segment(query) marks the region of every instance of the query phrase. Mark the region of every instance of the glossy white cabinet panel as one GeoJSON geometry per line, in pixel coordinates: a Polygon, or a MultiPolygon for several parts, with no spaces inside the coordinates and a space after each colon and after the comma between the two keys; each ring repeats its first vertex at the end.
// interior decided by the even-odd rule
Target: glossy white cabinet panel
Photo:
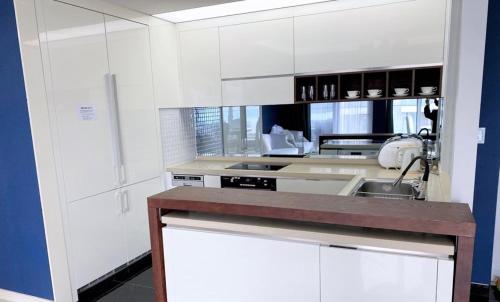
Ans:
{"type": "Polygon", "coordinates": [[[68,220],[70,225],[71,259],[71,271],[73,278],[73,287],[78,288],[89,283],[127,262],[124,237],[121,205],[120,202],[120,191],[116,190],[77,201],[69,204],[68,209],[69,215],[68,220]]]}
{"type": "Polygon", "coordinates": [[[156,105],[160,108],[176,108],[181,107],[181,97],[179,72],[178,47],[177,33],[175,25],[167,22],[157,21],[162,23],[157,24],[156,22],[150,25],[151,51],[154,84],[156,105]]]}
{"type": "Polygon", "coordinates": [[[277,179],[277,191],[280,192],[308,193],[313,194],[319,194],[336,195],[348,184],[349,180],[316,180],[294,179],[277,179]]]}
{"type": "Polygon", "coordinates": [[[329,247],[321,247],[321,302],[351,301],[360,302],[436,302],[436,292],[438,260],[433,258],[429,258],[405,255],[329,247]]]}
{"type": "Polygon", "coordinates": [[[299,17],[295,18],[295,73],[330,71],[339,71],[373,67],[385,67],[422,64],[438,64],[443,63],[445,31],[446,7],[446,0],[418,0],[345,10],[299,17]]]}
{"type": "Polygon", "coordinates": [[[111,140],[111,132],[105,75],[109,72],[104,21],[104,15],[54,1],[44,1],[41,15],[47,31],[46,40],[49,61],[50,81],[48,88],[48,94],[54,109],[57,134],[66,198],[70,201],[111,190],[118,185],[113,164],[114,155],[111,140]]]}
{"type": "Polygon", "coordinates": [[[129,261],[143,254],[151,249],[150,241],[148,216],[147,207],[147,197],[157,194],[163,190],[160,179],[159,177],[154,179],[122,188],[121,193],[121,200],[123,207],[124,226],[126,242],[127,257],[129,261]]]}
{"type": "Polygon", "coordinates": [[[179,34],[179,42],[181,62],[181,67],[182,103],[183,107],[221,106],[221,87],[219,45],[219,35],[218,28],[209,28],[200,30],[181,32],[179,34]]]}
{"type": "Polygon", "coordinates": [[[287,76],[283,77],[275,77],[250,79],[232,80],[227,80],[222,82],[222,90],[223,106],[269,105],[276,104],[293,104],[294,100],[294,78],[291,76],[287,76]]]}
{"type": "Polygon", "coordinates": [[[124,169],[124,183],[134,183],[155,177],[160,174],[160,166],[159,143],[156,126],[156,110],[154,99],[148,27],[141,24],[112,17],[106,15],[105,19],[110,71],[116,78],[116,94],[120,132],[120,143],[124,169]]]}
{"type": "Polygon", "coordinates": [[[438,259],[438,270],[437,291],[436,302],[452,302],[453,298],[453,293],[454,271],[454,261],[447,259],[438,259]]]}
{"type": "Polygon", "coordinates": [[[213,175],[204,175],[204,187],[215,188],[221,188],[221,176],[213,175]]]}
{"type": "Polygon", "coordinates": [[[166,227],[163,228],[166,278],[168,286],[167,296],[169,301],[180,302],[195,301],[214,302],[253,302],[257,301],[266,302],[320,302],[319,265],[319,245],[308,244],[275,240],[239,235],[166,227]]]}
{"type": "Polygon", "coordinates": [[[294,73],[293,50],[293,18],[275,20],[219,27],[220,29],[221,78],[230,78],[264,76],[290,74],[294,73]]]}

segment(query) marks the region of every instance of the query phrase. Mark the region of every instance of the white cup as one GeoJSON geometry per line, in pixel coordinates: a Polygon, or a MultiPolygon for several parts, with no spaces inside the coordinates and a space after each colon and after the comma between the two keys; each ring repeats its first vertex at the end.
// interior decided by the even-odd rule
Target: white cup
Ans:
{"type": "Polygon", "coordinates": [[[351,91],[347,91],[348,96],[351,97],[355,97],[359,96],[360,92],[361,91],[353,90],[351,91]]]}
{"type": "Polygon", "coordinates": [[[407,88],[395,88],[394,90],[397,95],[404,95],[408,93],[409,93],[409,89],[407,88]]]}
{"type": "Polygon", "coordinates": [[[436,92],[437,91],[437,87],[430,86],[420,87],[422,93],[427,94],[431,94],[436,92]]]}
{"type": "Polygon", "coordinates": [[[371,89],[367,90],[367,91],[370,97],[371,96],[377,96],[381,94],[382,92],[382,90],[378,89],[371,89]]]}

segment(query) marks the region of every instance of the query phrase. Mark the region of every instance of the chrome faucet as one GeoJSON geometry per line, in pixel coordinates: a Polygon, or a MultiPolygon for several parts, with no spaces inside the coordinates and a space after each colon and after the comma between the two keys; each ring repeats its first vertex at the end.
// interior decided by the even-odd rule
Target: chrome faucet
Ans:
{"type": "Polygon", "coordinates": [[[393,186],[395,187],[399,186],[402,182],[405,176],[409,170],[418,159],[422,160],[425,164],[425,170],[417,189],[418,193],[417,197],[414,199],[421,200],[425,200],[427,191],[427,187],[429,176],[430,169],[428,159],[423,156],[419,156],[414,158],[413,159],[408,165],[399,177],[393,182],[393,186]]]}

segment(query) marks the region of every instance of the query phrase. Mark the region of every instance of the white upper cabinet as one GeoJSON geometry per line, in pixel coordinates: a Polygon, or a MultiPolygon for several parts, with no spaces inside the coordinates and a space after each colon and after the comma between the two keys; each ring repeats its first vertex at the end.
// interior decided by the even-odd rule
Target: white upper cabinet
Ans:
{"type": "Polygon", "coordinates": [[[179,37],[181,65],[182,105],[184,107],[221,106],[221,83],[220,70],[219,37],[218,28],[210,28],[208,29],[180,32],[179,37]]]}
{"type": "Polygon", "coordinates": [[[155,95],[156,105],[160,108],[174,108],[181,107],[181,99],[178,55],[179,51],[178,46],[177,33],[174,24],[162,21],[154,20],[154,23],[150,25],[151,47],[152,61],[155,95]]]}
{"type": "Polygon", "coordinates": [[[108,72],[108,62],[104,21],[104,15],[54,1],[44,1],[43,16],[40,20],[40,26],[45,26],[46,36],[45,46],[48,63],[47,87],[51,106],[55,114],[56,134],[64,184],[67,199],[71,201],[113,189],[117,186],[116,170],[113,164],[114,154],[111,139],[111,124],[105,76],[108,72]]]}
{"type": "Polygon", "coordinates": [[[250,77],[291,74],[294,72],[293,61],[293,18],[283,19],[220,27],[221,74],[223,79],[228,78],[250,77]]]}
{"type": "Polygon", "coordinates": [[[135,183],[156,177],[160,174],[160,164],[159,145],[156,126],[156,113],[154,99],[148,26],[137,23],[112,17],[106,15],[105,20],[107,37],[110,71],[115,77],[116,99],[118,110],[119,138],[124,169],[122,183],[135,183]]]}
{"type": "Polygon", "coordinates": [[[386,67],[422,64],[438,64],[443,62],[445,30],[446,0],[417,0],[390,4],[338,11],[299,17],[295,17],[295,69],[296,73],[349,70],[359,68],[380,67],[386,67]]]}
{"type": "Polygon", "coordinates": [[[222,81],[222,88],[223,106],[235,106],[258,105],[287,104],[293,104],[294,100],[294,80],[293,76],[287,76],[285,77],[278,77],[260,78],[248,79],[228,80],[222,81]]]}

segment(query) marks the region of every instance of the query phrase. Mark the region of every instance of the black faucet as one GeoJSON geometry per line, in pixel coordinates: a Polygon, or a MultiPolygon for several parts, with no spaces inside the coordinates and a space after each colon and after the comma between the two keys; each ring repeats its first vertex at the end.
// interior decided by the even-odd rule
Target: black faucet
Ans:
{"type": "Polygon", "coordinates": [[[414,158],[413,159],[399,177],[393,182],[393,186],[395,187],[400,185],[403,180],[405,176],[409,170],[417,160],[421,160],[425,163],[424,168],[424,173],[422,177],[421,182],[418,187],[418,194],[416,198],[414,199],[421,200],[425,200],[425,196],[427,191],[427,187],[430,171],[429,163],[427,159],[423,156],[419,156],[414,158]]]}

